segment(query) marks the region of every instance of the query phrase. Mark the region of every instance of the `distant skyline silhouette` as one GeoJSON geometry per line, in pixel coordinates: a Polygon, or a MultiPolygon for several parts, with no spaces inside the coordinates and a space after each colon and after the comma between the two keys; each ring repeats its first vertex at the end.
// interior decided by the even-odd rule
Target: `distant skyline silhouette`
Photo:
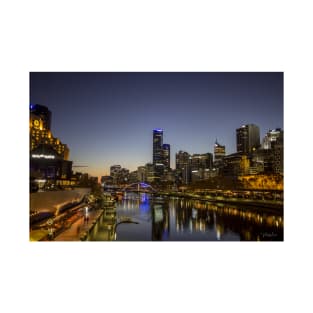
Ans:
{"type": "Polygon", "coordinates": [[[190,154],[212,152],[216,138],[226,148],[226,154],[236,153],[236,129],[243,124],[257,124],[260,128],[261,141],[269,129],[283,128],[283,72],[129,72],[46,72],[31,72],[30,77],[30,103],[46,105],[52,113],[51,129],[54,136],[59,138],[61,142],[67,144],[70,150],[70,160],[74,161],[73,165],[85,165],[89,167],[74,170],[86,172],[93,176],[109,175],[110,165],[118,164],[132,171],[138,167],[152,161],[152,133],[154,128],[162,128],[164,132],[163,142],[171,145],[171,167],[175,169],[175,153],[182,149],[190,154]]]}

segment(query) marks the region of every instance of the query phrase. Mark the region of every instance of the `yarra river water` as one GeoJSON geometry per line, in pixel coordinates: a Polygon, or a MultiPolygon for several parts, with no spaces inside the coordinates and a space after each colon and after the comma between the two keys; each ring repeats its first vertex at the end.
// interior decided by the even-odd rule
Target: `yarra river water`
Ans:
{"type": "Polygon", "coordinates": [[[126,194],[122,201],[117,202],[117,220],[126,217],[137,223],[123,223],[118,225],[116,229],[116,240],[119,241],[230,241],[283,241],[283,216],[274,213],[267,210],[255,207],[243,207],[226,204],[209,203],[204,201],[175,198],[155,198],[145,193],[139,194],[126,194]]]}

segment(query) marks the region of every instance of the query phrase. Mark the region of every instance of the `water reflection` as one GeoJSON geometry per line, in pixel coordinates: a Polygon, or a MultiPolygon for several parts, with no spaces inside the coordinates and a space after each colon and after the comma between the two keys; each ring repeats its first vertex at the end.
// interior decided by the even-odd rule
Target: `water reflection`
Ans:
{"type": "Polygon", "coordinates": [[[169,218],[170,220],[169,213],[168,202],[163,199],[152,199],[151,203],[152,213],[152,240],[169,240],[169,232],[170,234],[169,225],[169,218]]]}
{"type": "Polygon", "coordinates": [[[147,194],[126,194],[124,198],[117,206],[117,218],[127,216],[140,223],[138,225],[132,224],[120,224],[117,229],[116,240],[127,241],[159,240],[170,241],[207,241],[220,240],[224,241],[243,240],[251,241],[264,240],[283,240],[283,216],[264,211],[259,208],[249,208],[219,204],[175,198],[167,198],[151,197],[147,194]]]}

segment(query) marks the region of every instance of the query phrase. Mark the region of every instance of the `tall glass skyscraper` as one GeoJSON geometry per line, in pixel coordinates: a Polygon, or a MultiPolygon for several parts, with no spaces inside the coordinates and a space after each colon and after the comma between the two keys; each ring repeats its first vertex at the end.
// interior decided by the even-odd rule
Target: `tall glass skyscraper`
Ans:
{"type": "Polygon", "coordinates": [[[170,167],[170,145],[168,144],[163,144],[162,149],[163,147],[163,163],[166,169],[169,169],[170,167]]]}
{"type": "Polygon", "coordinates": [[[163,164],[163,129],[157,128],[155,129],[153,129],[153,163],[154,165],[159,164],[163,164]]]}

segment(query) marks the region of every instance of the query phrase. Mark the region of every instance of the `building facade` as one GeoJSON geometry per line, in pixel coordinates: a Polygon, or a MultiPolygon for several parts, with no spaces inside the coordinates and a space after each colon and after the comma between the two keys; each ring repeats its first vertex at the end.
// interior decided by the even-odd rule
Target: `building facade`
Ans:
{"type": "MultiPolygon", "coordinates": [[[[46,116],[44,120],[38,115],[30,113],[30,121],[29,125],[30,129],[30,151],[34,150],[40,145],[47,145],[54,149],[58,156],[65,160],[69,160],[69,149],[66,144],[64,144],[57,138],[52,135],[50,128],[46,128],[46,126],[50,125],[51,121],[46,116]]],[[[50,115],[47,113],[48,116],[52,116],[50,115]]]]}
{"type": "Polygon", "coordinates": [[[163,144],[163,129],[159,128],[155,128],[154,130],[153,128],[153,155],[152,159],[153,159],[154,172],[155,182],[159,181],[164,180],[164,175],[167,174],[170,169],[170,145],[168,144],[163,144]]]}
{"type": "Polygon", "coordinates": [[[191,174],[191,181],[194,182],[196,181],[205,179],[205,175],[206,171],[204,170],[208,170],[212,169],[213,165],[213,155],[210,153],[207,153],[203,154],[194,154],[189,158],[191,174]]]}
{"type": "Polygon", "coordinates": [[[128,184],[129,174],[129,170],[125,168],[122,168],[121,165],[114,165],[110,167],[110,175],[113,179],[113,184],[118,185],[128,184]]]}
{"type": "Polygon", "coordinates": [[[211,169],[213,165],[213,155],[210,153],[207,153],[203,154],[194,154],[189,158],[191,167],[191,170],[207,169],[211,169]]]}
{"type": "Polygon", "coordinates": [[[262,145],[264,150],[269,150],[271,155],[272,165],[272,172],[276,174],[283,174],[283,170],[284,166],[283,164],[284,160],[284,132],[280,128],[276,128],[276,129],[269,130],[264,139],[263,138],[263,143],[262,145]]]}
{"type": "Polygon", "coordinates": [[[68,160],[69,158],[69,150],[66,144],[63,144],[59,139],[54,137],[50,129],[51,125],[51,113],[46,106],[38,105],[30,105],[29,127],[30,131],[30,144],[29,148],[30,154],[30,176],[31,180],[38,180],[45,181],[46,185],[68,185],[72,184],[71,180],[72,174],[72,162],[68,160]]]}
{"type": "Polygon", "coordinates": [[[31,104],[30,107],[30,114],[38,119],[42,122],[42,126],[44,129],[51,130],[51,122],[52,114],[50,110],[45,106],[37,104],[31,104]]]}
{"type": "Polygon", "coordinates": [[[163,158],[162,162],[164,165],[165,169],[169,170],[170,168],[170,145],[168,144],[163,144],[162,146],[163,158]]]}
{"type": "Polygon", "coordinates": [[[224,157],[226,153],[225,146],[222,145],[217,142],[217,138],[216,141],[214,145],[214,162],[218,162],[222,160],[224,157]]]}
{"type": "Polygon", "coordinates": [[[176,175],[178,182],[179,183],[188,184],[190,181],[190,165],[189,158],[190,160],[190,155],[188,152],[182,151],[181,150],[177,153],[176,154],[176,175]]]}
{"type": "Polygon", "coordinates": [[[264,138],[262,142],[261,148],[256,151],[252,153],[252,164],[256,169],[255,173],[272,174],[278,174],[283,175],[283,165],[284,157],[283,159],[284,146],[283,141],[284,135],[283,137],[283,132],[280,128],[276,128],[268,131],[264,138]]]}
{"type": "Polygon", "coordinates": [[[247,156],[242,154],[243,153],[234,153],[224,157],[223,162],[222,175],[225,176],[237,176],[244,175],[248,173],[250,164],[247,156]]]}
{"type": "Polygon", "coordinates": [[[260,132],[259,127],[253,124],[249,124],[245,125],[242,125],[240,128],[236,129],[237,151],[239,153],[243,153],[247,154],[252,152],[259,148],[260,144],[260,132]]]}
{"type": "Polygon", "coordinates": [[[153,163],[154,165],[160,163],[158,164],[163,164],[163,129],[157,128],[153,130],[153,163]]]}
{"type": "Polygon", "coordinates": [[[137,181],[142,182],[146,182],[147,180],[147,170],[145,166],[139,166],[137,169],[137,181]]]}

